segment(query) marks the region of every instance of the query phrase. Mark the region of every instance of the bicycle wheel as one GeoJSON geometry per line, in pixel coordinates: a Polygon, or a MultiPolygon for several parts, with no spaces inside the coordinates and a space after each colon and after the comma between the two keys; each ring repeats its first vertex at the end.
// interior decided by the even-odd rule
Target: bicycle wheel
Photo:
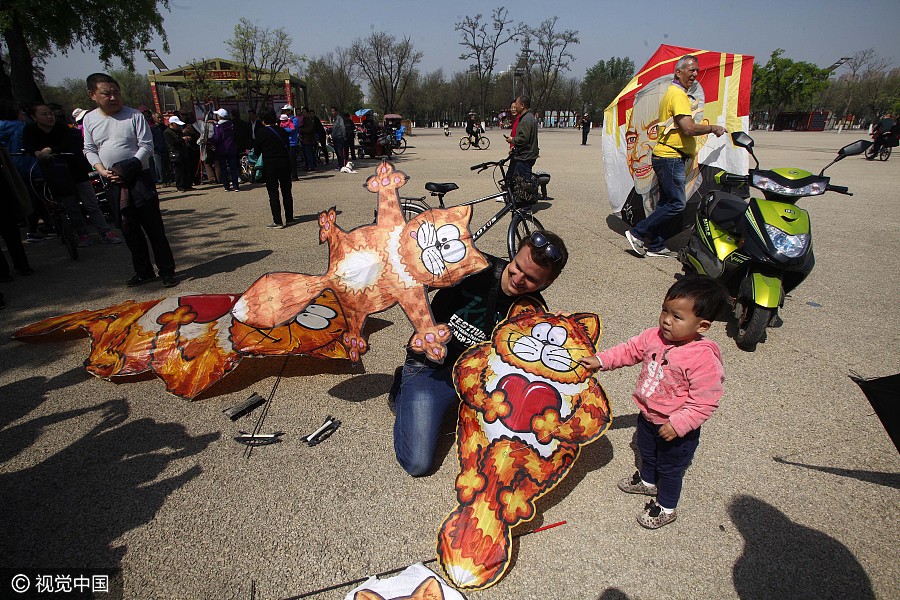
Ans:
{"type": "Polygon", "coordinates": [[[540,222],[531,212],[514,212],[508,231],[508,251],[510,261],[514,258],[523,239],[528,238],[532,232],[545,229],[540,222]]]}
{"type": "Polygon", "coordinates": [[[426,211],[428,208],[416,202],[409,202],[401,201],[400,206],[403,216],[405,222],[407,222],[426,211]]]}
{"type": "Polygon", "coordinates": [[[887,161],[891,154],[891,147],[885,146],[880,149],[879,155],[879,161],[887,161]]]}
{"type": "Polygon", "coordinates": [[[65,247],[70,257],[74,260],[78,260],[78,237],[68,218],[64,213],[62,208],[50,208],[51,219],[61,241],[65,247]]]}
{"type": "Polygon", "coordinates": [[[459,145],[462,150],[467,150],[471,146],[471,142],[467,136],[460,139],[459,145]]]}
{"type": "Polygon", "coordinates": [[[479,138],[479,143],[478,147],[483,150],[487,150],[489,148],[490,144],[490,139],[484,136],[483,136],[479,138]]]}
{"type": "Polygon", "coordinates": [[[407,142],[405,138],[401,138],[397,144],[395,148],[396,153],[398,154],[402,154],[406,151],[407,147],[407,142]]]}
{"type": "Polygon", "coordinates": [[[874,145],[875,144],[871,145],[867,148],[866,149],[864,153],[864,157],[869,160],[874,160],[875,156],[875,150],[874,145]]]}

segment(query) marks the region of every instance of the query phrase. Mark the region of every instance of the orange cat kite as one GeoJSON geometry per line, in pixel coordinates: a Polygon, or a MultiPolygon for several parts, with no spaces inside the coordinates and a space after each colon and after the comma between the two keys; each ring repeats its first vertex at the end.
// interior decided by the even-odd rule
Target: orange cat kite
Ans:
{"type": "Polygon", "coordinates": [[[461,399],[457,438],[460,471],[455,486],[459,506],[444,520],[438,536],[437,553],[441,565],[453,585],[462,589],[483,589],[496,583],[508,568],[511,552],[511,528],[535,517],[535,501],[556,486],[568,472],[584,445],[601,437],[612,423],[607,396],[597,380],[577,362],[595,351],[602,329],[599,317],[593,313],[549,314],[527,296],[511,306],[508,318],[496,326],[491,340],[469,348],[455,363],[453,380],[461,399]]]}

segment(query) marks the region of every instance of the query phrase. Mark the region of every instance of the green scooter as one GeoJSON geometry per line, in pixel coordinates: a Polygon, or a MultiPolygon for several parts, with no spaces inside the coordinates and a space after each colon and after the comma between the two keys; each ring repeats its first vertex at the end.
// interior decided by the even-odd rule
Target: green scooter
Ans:
{"type": "Polygon", "coordinates": [[[836,158],[817,174],[794,168],[759,169],[759,163],[753,152],[753,139],[743,131],[731,134],[734,145],[745,148],[757,164],[745,176],[720,171],[714,178],[723,189],[710,191],[700,203],[689,242],[678,254],[686,272],[693,272],[721,280],[734,299],[734,311],[737,322],[736,344],[743,350],[754,351],[758,343],[764,339],[767,327],[782,325],[777,310],[783,306],[785,296],[800,284],[813,269],[814,261],[809,213],[795,205],[800,198],[824,194],[827,190],[852,196],[847,187],[831,185],[823,173],[830,166],[846,157],[862,154],[872,143],[865,140],[856,141],[840,149],[836,158]],[[762,191],[763,198],[749,197],[748,185],[762,191]]]}

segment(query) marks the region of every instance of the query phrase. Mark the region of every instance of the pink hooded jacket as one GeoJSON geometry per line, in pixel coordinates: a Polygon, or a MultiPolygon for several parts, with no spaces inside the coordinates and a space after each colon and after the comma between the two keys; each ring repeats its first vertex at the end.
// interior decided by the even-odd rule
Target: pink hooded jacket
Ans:
{"type": "Polygon", "coordinates": [[[669,421],[679,437],[698,427],[709,418],[717,407],[723,392],[724,370],[718,345],[705,337],[679,346],[663,340],[658,327],[653,327],[625,342],[596,355],[600,360],[604,371],[643,362],[633,397],[644,416],[654,424],[661,425],[669,421]]]}

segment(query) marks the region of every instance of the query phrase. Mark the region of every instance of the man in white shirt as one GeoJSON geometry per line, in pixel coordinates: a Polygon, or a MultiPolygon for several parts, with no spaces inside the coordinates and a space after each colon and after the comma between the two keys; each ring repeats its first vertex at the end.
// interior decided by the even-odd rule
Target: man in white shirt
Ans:
{"type": "Polygon", "coordinates": [[[147,246],[149,240],[158,271],[165,287],[177,286],[174,258],[166,236],[159,205],[159,200],[149,168],[150,159],[153,155],[152,136],[146,120],[140,112],[122,104],[119,83],[104,73],[94,73],[87,78],[88,93],[98,108],[84,116],[84,153],[90,163],[109,183],[108,196],[128,247],[131,252],[135,275],[125,283],[129,288],[157,279],[147,246]]]}

